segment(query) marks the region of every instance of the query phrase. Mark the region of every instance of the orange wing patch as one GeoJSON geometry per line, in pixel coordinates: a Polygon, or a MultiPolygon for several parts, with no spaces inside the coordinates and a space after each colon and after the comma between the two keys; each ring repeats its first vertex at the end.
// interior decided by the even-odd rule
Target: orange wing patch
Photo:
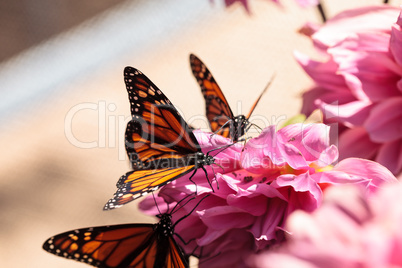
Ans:
{"type": "Polygon", "coordinates": [[[166,236],[160,232],[165,230],[158,230],[154,224],[121,224],[123,225],[104,226],[85,228],[62,233],[48,239],[43,245],[43,249],[58,256],[86,263],[93,266],[110,268],[125,267],[141,267],[145,268],[154,267],[157,262],[165,266],[163,267],[183,268],[188,267],[184,260],[183,254],[179,247],[175,242],[172,236],[166,236]],[[166,260],[158,260],[159,254],[163,255],[166,260]]]}
{"type": "Polygon", "coordinates": [[[155,191],[164,185],[175,179],[195,170],[194,164],[189,166],[180,167],[174,168],[165,168],[153,170],[140,170],[129,172],[121,177],[117,185],[118,189],[112,198],[105,204],[104,210],[108,210],[116,208],[136,199],[149,192],[155,191]]]}
{"type": "Polygon", "coordinates": [[[234,119],[234,116],[226,99],[220,88],[211,73],[203,62],[199,58],[192,54],[190,56],[190,63],[193,74],[201,88],[206,104],[206,115],[209,121],[210,125],[212,131],[217,133],[225,137],[229,137],[230,133],[230,124],[225,124],[230,120],[234,119]]]}

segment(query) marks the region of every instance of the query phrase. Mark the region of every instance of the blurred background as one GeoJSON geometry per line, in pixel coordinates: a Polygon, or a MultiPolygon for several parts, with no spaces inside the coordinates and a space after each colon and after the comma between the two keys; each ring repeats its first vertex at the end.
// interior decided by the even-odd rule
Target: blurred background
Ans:
{"type": "MultiPolygon", "coordinates": [[[[126,123],[130,116],[128,99],[123,80],[123,68],[128,65],[140,69],[166,94],[188,122],[207,131],[204,115],[204,100],[189,66],[189,54],[194,53],[204,61],[214,76],[232,107],[234,114],[246,114],[274,72],[276,77],[254,113],[257,125],[279,124],[300,111],[302,94],[312,83],[292,57],[294,50],[318,56],[307,38],[298,34],[297,30],[307,21],[319,23],[321,18],[315,8],[302,9],[292,0],[281,0],[281,6],[268,0],[250,1],[250,14],[238,3],[226,9],[222,0],[181,1],[177,0],[158,1],[154,0],[117,1],[95,0],[80,1],[74,0],[1,0],[0,5],[0,144],[1,148],[0,183],[0,267],[89,267],[83,264],[54,256],[42,250],[42,243],[52,235],[72,229],[109,224],[154,222],[154,219],[139,213],[135,202],[113,211],[102,212],[103,206],[116,190],[115,184],[120,176],[129,170],[124,148],[124,132],[126,123]]],[[[373,0],[323,1],[328,17],[348,8],[382,2],[373,0]]],[[[392,5],[399,5],[401,1],[393,1],[392,5]]]]}

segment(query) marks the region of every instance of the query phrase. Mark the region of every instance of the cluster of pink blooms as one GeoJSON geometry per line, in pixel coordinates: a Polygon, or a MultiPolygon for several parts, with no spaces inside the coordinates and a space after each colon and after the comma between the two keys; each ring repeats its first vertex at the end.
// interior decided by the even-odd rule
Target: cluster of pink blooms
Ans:
{"type": "MultiPolygon", "coordinates": [[[[320,207],[325,189],[333,185],[353,184],[371,194],[384,182],[393,182],[397,179],[384,167],[372,161],[354,158],[346,159],[333,166],[338,157],[337,147],[329,144],[329,127],[323,124],[293,124],[276,131],[274,126],[266,127],[258,137],[248,140],[245,145],[238,143],[218,153],[215,158],[217,165],[207,169],[214,191],[210,187],[203,171],[199,169],[193,179],[194,183],[189,180],[189,175],[178,179],[162,188],[157,199],[158,209],[151,195],[140,204],[140,209],[150,214],[155,215],[168,209],[167,203],[171,207],[190,194],[197,197],[172,216],[173,223],[195,208],[193,212],[175,227],[175,232],[188,244],[180,243],[186,253],[201,255],[199,267],[246,267],[248,258],[255,253],[283,242],[285,238],[285,223],[289,214],[296,210],[311,212],[320,207]],[[197,205],[205,195],[209,196],[197,205]]],[[[217,135],[195,130],[196,137],[206,154],[213,149],[232,144],[230,140],[217,135]]]]}
{"type": "Polygon", "coordinates": [[[372,6],[346,11],[339,14],[320,27],[308,23],[301,31],[310,35],[317,49],[323,53],[326,58],[324,62],[315,61],[304,55],[296,52],[296,58],[309,76],[314,80],[316,85],[302,96],[304,102],[302,112],[308,115],[315,109],[320,109],[324,116],[324,123],[338,123],[340,160],[349,157],[359,157],[374,160],[385,166],[397,176],[401,176],[402,168],[402,25],[401,9],[389,6],[372,6]]]}
{"type": "Polygon", "coordinates": [[[369,197],[359,189],[352,186],[333,187],[327,191],[323,205],[311,214],[300,211],[293,213],[287,220],[286,229],[289,233],[287,242],[277,249],[261,253],[249,259],[249,266],[259,268],[274,268],[278,267],[285,268],[295,267],[304,268],[349,268],[364,267],[368,268],[389,267],[402,267],[402,257],[401,253],[402,247],[402,206],[402,184],[389,184],[369,197]]]}

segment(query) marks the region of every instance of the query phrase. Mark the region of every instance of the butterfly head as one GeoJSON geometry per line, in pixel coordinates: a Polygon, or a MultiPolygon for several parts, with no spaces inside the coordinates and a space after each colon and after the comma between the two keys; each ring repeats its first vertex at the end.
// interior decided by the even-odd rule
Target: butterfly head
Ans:
{"type": "Polygon", "coordinates": [[[249,122],[247,118],[243,115],[239,115],[233,118],[233,130],[234,134],[233,137],[240,137],[244,135],[245,134],[245,130],[249,124],[249,122]]]}

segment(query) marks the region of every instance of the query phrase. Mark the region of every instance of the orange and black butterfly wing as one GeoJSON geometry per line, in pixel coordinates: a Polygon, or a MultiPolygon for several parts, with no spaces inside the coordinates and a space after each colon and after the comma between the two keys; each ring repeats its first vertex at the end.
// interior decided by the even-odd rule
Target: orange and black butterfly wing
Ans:
{"type": "MultiPolygon", "coordinates": [[[[174,237],[169,237],[168,242],[166,260],[165,264],[169,264],[165,268],[171,268],[188,267],[189,259],[189,257],[184,255],[179,246],[173,238],[174,237]]],[[[155,266],[156,267],[163,267],[165,266],[161,266],[158,263],[156,264],[160,266],[155,266]]]]}
{"type": "Polygon", "coordinates": [[[228,123],[229,120],[233,120],[234,116],[226,99],[211,73],[203,62],[199,58],[192,54],[190,56],[190,63],[193,74],[201,88],[206,104],[206,114],[212,131],[223,136],[232,138],[230,132],[231,122],[228,123]]]}
{"type": "Polygon", "coordinates": [[[113,197],[104,205],[104,210],[109,210],[117,208],[142,196],[150,192],[158,190],[159,188],[176,179],[187,174],[195,169],[195,165],[188,165],[180,167],[171,167],[152,170],[138,170],[129,172],[122,176],[117,183],[118,190],[115,193],[113,197]]]}
{"type": "Polygon", "coordinates": [[[104,210],[117,208],[147,193],[155,191],[164,185],[194,170],[197,153],[202,153],[197,140],[187,124],[165,95],[141,72],[131,67],[126,67],[124,71],[125,81],[131,106],[132,119],[127,125],[125,139],[127,152],[134,171],[122,176],[117,183],[118,189],[112,198],[104,205],[104,210]]]}
{"type": "Polygon", "coordinates": [[[161,167],[171,167],[180,166],[188,154],[193,154],[201,151],[200,147],[191,129],[171,103],[169,99],[143,74],[134,68],[130,67],[126,67],[124,71],[125,81],[131,107],[132,120],[127,125],[125,138],[127,153],[134,170],[153,169],[161,167]]]}
{"type": "MultiPolygon", "coordinates": [[[[140,264],[147,260],[147,255],[152,255],[152,251],[157,252],[153,241],[156,240],[154,229],[154,225],[150,224],[128,224],[124,225],[104,226],[80,229],[63,233],[50,238],[43,244],[43,249],[49,252],[59,256],[87,263],[96,267],[134,267],[129,265],[133,262],[140,264]]],[[[144,265],[141,267],[153,267],[144,265]]]]}
{"type": "Polygon", "coordinates": [[[123,224],[125,225],[104,226],[80,229],[63,233],[50,238],[43,244],[43,249],[58,256],[86,263],[95,267],[114,268],[120,267],[141,268],[151,268],[162,267],[183,268],[188,267],[188,263],[185,258],[183,252],[173,239],[172,235],[167,235],[160,232],[164,232],[157,228],[157,224],[123,224]]]}

